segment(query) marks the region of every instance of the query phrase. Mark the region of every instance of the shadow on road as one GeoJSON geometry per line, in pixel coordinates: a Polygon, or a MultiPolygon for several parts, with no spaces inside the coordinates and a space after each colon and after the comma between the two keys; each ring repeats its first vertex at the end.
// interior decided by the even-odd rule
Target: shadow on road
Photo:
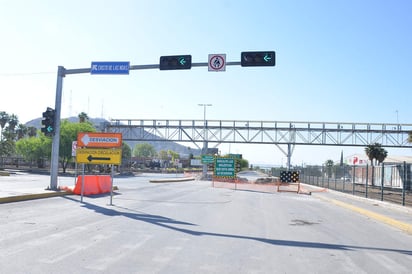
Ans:
{"type": "MultiPolygon", "coordinates": [[[[370,247],[353,245],[331,244],[318,242],[311,242],[287,240],[280,240],[238,235],[218,233],[199,231],[173,226],[174,225],[180,225],[197,226],[196,224],[175,220],[167,217],[136,212],[124,212],[116,210],[113,208],[109,208],[96,205],[85,202],[81,205],[91,210],[93,210],[97,213],[109,216],[122,216],[139,221],[141,221],[183,233],[195,236],[203,236],[220,237],[238,239],[258,241],[266,244],[292,247],[305,248],[328,249],[347,251],[365,250],[376,251],[393,252],[408,255],[412,255],[412,250],[394,249],[374,247],[370,247]]],[[[62,197],[66,199],[78,202],[77,200],[67,196],[62,197]]],[[[130,209],[124,208],[123,209],[131,211],[130,209]]]]}

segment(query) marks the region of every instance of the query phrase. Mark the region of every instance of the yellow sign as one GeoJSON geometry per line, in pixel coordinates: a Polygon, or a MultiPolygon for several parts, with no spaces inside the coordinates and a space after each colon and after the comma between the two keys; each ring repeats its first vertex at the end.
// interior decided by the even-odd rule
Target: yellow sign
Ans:
{"type": "Polygon", "coordinates": [[[97,164],[115,164],[119,165],[121,162],[122,150],[118,148],[112,149],[108,148],[104,149],[79,148],[78,149],[77,147],[76,154],[76,162],[78,163],[97,164]]]}

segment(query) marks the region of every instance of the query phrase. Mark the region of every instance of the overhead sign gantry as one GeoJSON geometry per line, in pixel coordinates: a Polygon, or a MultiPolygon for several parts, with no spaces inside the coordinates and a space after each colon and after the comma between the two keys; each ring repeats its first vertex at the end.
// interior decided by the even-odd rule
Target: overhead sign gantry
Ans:
{"type": "MultiPolygon", "coordinates": [[[[130,65],[130,62],[126,61],[92,61],[90,68],[70,69],[66,69],[62,66],[58,66],[56,90],[55,113],[55,133],[53,136],[51,162],[51,170],[50,189],[57,190],[57,183],[59,159],[60,127],[61,108],[63,81],[63,77],[70,74],[74,74],[89,73],[93,75],[103,75],[107,74],[114,75],[128,75],[130,70],[154,69],[167,70],[185,70],[190,69],[193,67],[208,67],[210,62],[193,63],[191,55],[184,54],[184,55],[161,56],[159,60],[159,64],[137,65],[130,65]]],[[[225,62],[225,66],[241,65],[242,66],[275,66],[275,51],[254,51],[252,52],[241,52],[241,61],[225,62]]],[[[221,67],[216,64],[217,69],[208,71],[224,71],[221,67]]],[[[105,157],[96,157],[100,159],[105,157]]]]}

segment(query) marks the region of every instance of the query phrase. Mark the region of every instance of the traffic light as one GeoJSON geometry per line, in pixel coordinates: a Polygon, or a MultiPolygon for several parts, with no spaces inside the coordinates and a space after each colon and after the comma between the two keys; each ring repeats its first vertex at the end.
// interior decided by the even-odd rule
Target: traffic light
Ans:
{"type": "Polygon", "coordinates": [[[42,132],[47,136],[53,136],[55,132],[55,110],[51,108],[48,107],[46,111],[44,112],[43,113],[43,118],[42,123],[43,127],[41,128],[41,132],[42,132]]]}
{"type": "Polygon", "coordinates": [[[187,69],[191,69],[192,62],[191,59],[191,55],[176,55],[174,56],[162,56],[160,57],[159,68],[161,70],[172,70],[187,69]]]}
{"type": "Polygon", "coordinates": [[[242,67],[253,66],[275,66],[275,52],[273,51],[264,51],[260,52],[241,52],[241,65],[242,67]]]}

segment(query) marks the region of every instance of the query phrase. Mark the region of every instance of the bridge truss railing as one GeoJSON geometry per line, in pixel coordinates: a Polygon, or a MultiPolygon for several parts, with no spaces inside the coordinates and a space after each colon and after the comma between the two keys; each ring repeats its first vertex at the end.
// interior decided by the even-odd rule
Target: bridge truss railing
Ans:
{"type": "Polygon", "coordinates": [[[380,143],[383,147],[412,148],[412,143],[408,142],[409,133],[412,132],[412,124],[378,123],[321,122],[283,121],[259,121],[237,120],[181,120],[159,119],[113,119],[105,127],[105,131],[123,133],[123,140],[130,141],[158,141],[191,142],[196,143],[204,142],[220,144],[225,143],[265,144],[312,145],[347,146],[366,146],[373,143],[380,143]]]}

